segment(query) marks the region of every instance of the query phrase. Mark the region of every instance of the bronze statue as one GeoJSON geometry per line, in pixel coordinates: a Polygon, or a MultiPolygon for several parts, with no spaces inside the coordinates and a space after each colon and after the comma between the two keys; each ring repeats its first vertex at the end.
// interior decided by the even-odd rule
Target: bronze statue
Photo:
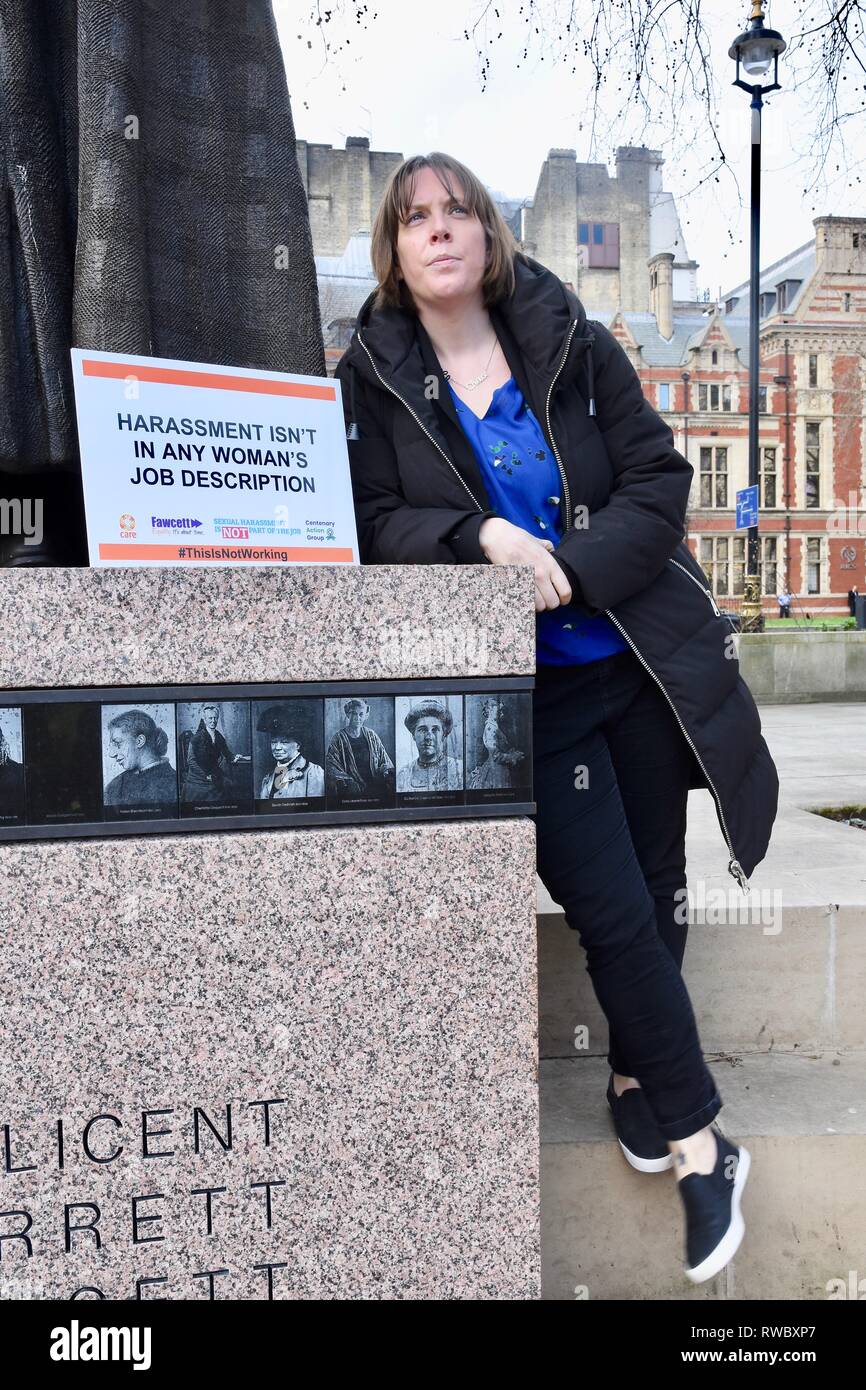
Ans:
{"type": "Polygon", "coordinates": [[[0,534],[0,564],[87,564],[69,349],[73,346],[319,375],[325,374],[314,260],[283,60],[269,0],[193,0],[170,8],[161,0],[0,0],[0,497],[42,504],[42,539],[0,534]]]}

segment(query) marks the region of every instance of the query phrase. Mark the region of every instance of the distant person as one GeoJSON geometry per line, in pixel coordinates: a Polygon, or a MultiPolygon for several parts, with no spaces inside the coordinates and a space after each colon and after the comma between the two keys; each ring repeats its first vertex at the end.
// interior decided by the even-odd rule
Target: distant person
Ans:
{"type": "Polygon", "coordinates": [[[857,586],[854,586],[848,593],[847,597],[849,610],[849,614],[853,617],[856,616],[856,600],[858,596],[858,591],[857,586]]]}
{"type": "Polygon", "coordinates": [[[779,604],[779,618],[791,618],[790,609],[792,597],[791,593],[784,587],[777,595],[777,599],[779,604]]]}

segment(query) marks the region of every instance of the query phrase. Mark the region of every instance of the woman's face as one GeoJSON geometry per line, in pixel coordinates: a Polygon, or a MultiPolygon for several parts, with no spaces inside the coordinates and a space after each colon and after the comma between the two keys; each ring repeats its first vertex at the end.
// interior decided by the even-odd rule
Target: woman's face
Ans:
{"type": "Polygon", "coordinates": [[[493,751],[497,749],[499,741],[499,728],[497,718],[491,715],[486,720],[483,731],[482,740],[484,745],[488,750],[493,751]]]}
{"type": "Polygon", "coordinates": [[[110,730],[109,741],[109,754],[125,770],[133,770],[139,767],[143,748],[146,741],[144,734],[134,735],[119,726],[115,726],[110,730]]]}
{"type": "Polygon", "coordinates": [[[416,177],[412,201],[404,222],[399,225],[397,240],[397,256],[400,272],[418,306],[431,306],[478,297],[487,259],[486,238],[483,226],[476,216],[470,214],[459,200],[463,190],[455,180],[451,180],[456,197],[452,197],[431,168],[421,168],[416,177]]]}
{"type": "Polygon", "coordinates": [[[420,762],[424,763],[436,761],[441,755],[444,739],[444,730],[441,721],[434,716],[427,716],[419,719],[414,730],[414,738],[419,751],[420,762]]]}
{"type": "Polygon", "coordinates": [[[271,747],[272,755],[277,763],[287,763],[293,760],[299,754],[299,745],[297,741],[289,736],[283,735],[273,735],[271,739],[271,747]]]}

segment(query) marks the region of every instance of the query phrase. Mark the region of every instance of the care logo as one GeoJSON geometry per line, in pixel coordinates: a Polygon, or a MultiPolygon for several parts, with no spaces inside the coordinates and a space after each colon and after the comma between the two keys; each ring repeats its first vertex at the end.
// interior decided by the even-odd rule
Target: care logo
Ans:
{"type": "Polygon", "coordinates": [[[134,538],[136,534],[136,521],[134,516],[128,513],[123,513],[119,519],[119,526],[122,538],[134,538]]]}

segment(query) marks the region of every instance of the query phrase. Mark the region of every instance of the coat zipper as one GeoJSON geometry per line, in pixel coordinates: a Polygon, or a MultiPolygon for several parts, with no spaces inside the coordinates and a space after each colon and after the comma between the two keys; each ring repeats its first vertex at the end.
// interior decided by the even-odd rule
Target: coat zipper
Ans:
{"type": "MultiPolygon", "coordinates": [[[[634,653],[657,684],[667,700],[682,731],[706,779],[715,801],[720,822],[731,857],[728,869],[743,891],[749,891],[748,879],[736,858],[718,793],[696,748],[682,721],[670,696],[659,678],[641,654],[614,614],[606,608],[605,612],[625,639],[634,653]]],[[[569,518],[570,514],[570,499],[567,482],[553,435],[550,418],[550,402],[553,388],[567,356],[573,334],[578,324],[575,320],[564,352],[548,393],[547,406],[547,424],[551,443],[564,483],[569,518]]],[[[712,594],[677,561],[672,561],[698,585],[708,598],[717,614],[721,616],[712,594]]]]}
{"type": "Polygon", "coordinates": [[[365,351],[378,378],[382,383],[407,409],[429,440],[433,444],[457,477],[471,498],[479,512],[485,510],[475,497],[468,485],[445,452],[426,428],[416,413],[409,404],[382,376],[377,367],[369,350],[363,340],[360,330],[358,330],[358,340],[365,351]]]}
{"type": "Polygon", "coordinates": [[[705,595],[711,604],[715,614],[720,617],[722,616],[721,612],[710,589],[706,587],[679,562],[671,557],[668,562],[673,564],[689,577],[705,595]]]}
{"type": "Polygon", "coordinates": [[[641,654],[619,621],[611,611],[606,608],[605,613],[615,625],[643,666],[654,679],[667,700],[676,718],[683,735],[689,744],[706,779],[715,801],[720,822],[731,857],[728,870],[744,892],[749,892],[749,882],[741,866],[736,858],[717,790],[709,775],[693,741],[685,728],[673,701],[661,681],[641,654]]]}
{"type": "Polygon", "coordinates": [[[564,531],[570,529],[573,523],[570,498],[570,492],[567,477],[553,436],[551,423],[550,408],[553,390],[567,358],[573,336],[578,324],[578,320],[573,320],[571,326],[563,353],[549,388],[546,403],[546,419],[548,434],[557,464],[563,486],[565,510],[564,520],[564,531]]]}

